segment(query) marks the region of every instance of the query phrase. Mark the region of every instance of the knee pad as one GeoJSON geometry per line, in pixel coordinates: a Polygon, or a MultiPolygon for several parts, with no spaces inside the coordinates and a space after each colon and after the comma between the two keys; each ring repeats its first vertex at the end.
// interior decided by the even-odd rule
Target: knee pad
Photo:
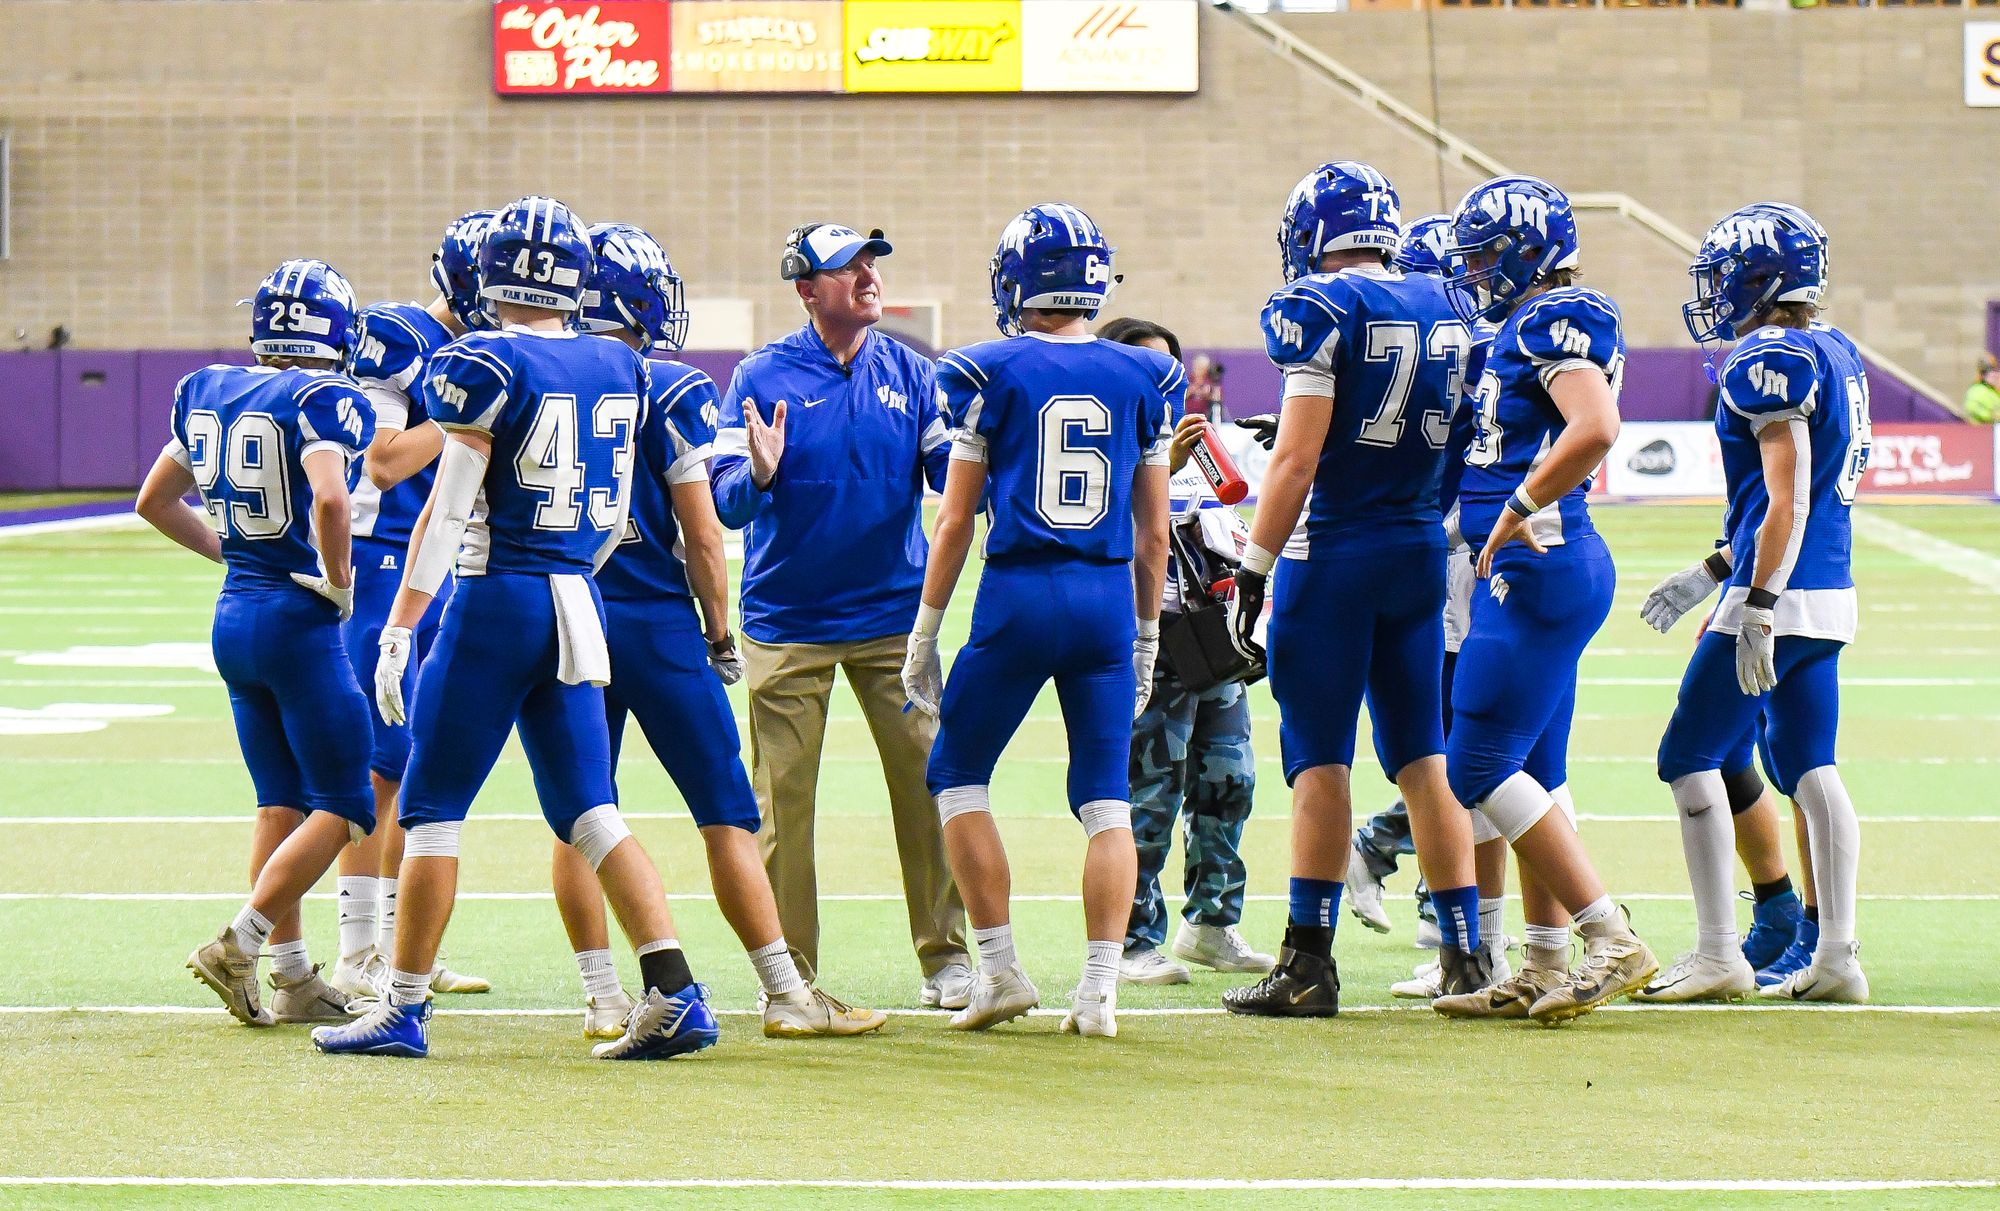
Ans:
{"type": "Polygon", "coordinates": [[[1577,812],[1572,794],[1566,782],[1548,791],[1550,797],[1556,805],[1564,814],[1572,829],[1576,829],[1578,824],[1577,812]]]}
{"type": "Polygon", "coordinates": [[[1730,810],[1733,815],[1740,815],[1755,805],[1763,796],[1765,785],[1752,766],[1746,766],[1742,770],[1722,775],[1730,810]]]}
{"type": "Polygon", "coordinates": [[[460,850],[460,837],[463,821],[438,821],[418,824],[405,831],[404,857],[458,857],[460,850]]]}
{"type": "Polygon", "coordinates": [[[1130,802],[1121,800],[1099,799],[1086,802],[1077,809],[1078,818],[1082,824],[1087,838],[1093,838],[1101,833],[1117,829],[1132,830],[1132,814],[1130,802]]]}
{"type": "Polygon", "coordinates": [[[1555,803],[1553,796],[1530,776],[1523,772],[1517,772],[1504,781],[1478,805],[1489,821],[1510,844],[1534,827],[1555,803]]]}
{"type": "Polygon", "coordinates": [[[1470,811],[1473,841],[1475,845],[1502,839],[1502,835],[1482,810],[1473,807],[1470,811]]]}
{"type": "Polygon", "coordinates": [[[583,855],[595,872],[616,846],[632,835],[615,804],[603,804],[582,813],[572,825],[568,842],[583,855]]]}
{"type": "Polygon", "coordinates": [[[941,824],[949,823],[953,819],[961,815],[977,812],[991,813],[988,786],[982,784],[947,788],[939,791],[935,796],[941,824]]]}

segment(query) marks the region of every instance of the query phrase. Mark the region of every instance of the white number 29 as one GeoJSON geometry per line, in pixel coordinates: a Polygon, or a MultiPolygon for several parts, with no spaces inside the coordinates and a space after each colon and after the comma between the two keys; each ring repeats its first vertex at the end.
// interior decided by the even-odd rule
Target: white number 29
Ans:
{"type": "Polygon", "coordinates": [[[287,532],[291,523],[290,476],[283,432],[273,415],[260,412],[241,413],[225,430],[220,415],[207,409],[189,412],[185,426],[191,470],[217,532],[226,535],[232,530],[244,538],[255,540],[275,538],[287,532]],[[217,484],[226,480],[229,491],[225,497],[217,493],[217,484]]]}
{"type": "Polygon", "coordinates": [[[1098,399],[1090,396],[1055,396],[1045,403],[1039,413],[1036,507],[1043,520],[1055,529],[1088,529],[1104,518],[1108,509],[1107,494],[1112,464],[1104,452],[1077,439],[1109,436],[1112,430],[1110,410],[1098,399]]]}

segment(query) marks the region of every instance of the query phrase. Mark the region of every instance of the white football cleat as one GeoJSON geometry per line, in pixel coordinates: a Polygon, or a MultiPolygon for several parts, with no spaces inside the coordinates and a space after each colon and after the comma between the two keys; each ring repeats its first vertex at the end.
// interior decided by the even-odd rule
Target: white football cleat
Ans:
{"type": "Polygon", "coordinates": [[[1154,985],[1166,985],[1185,984],[1191,982],[1191,974],[1186,967],[1169,959],[1156,948],[1150,947],[1126,952],[1121,958],[1119,965],[1119,982],[1124,983],[1154,985]]]}
{"type": "Polygon", "coordinates": [[[626,1021],[635,1005],[633,999],[622,988],[614,995],[600,998],[592,996],[586,998],[583,1033],[587,1039],[614,1040],[623,1037],[626,1021]]]}
{"type": "Polygon", "coordinates": [[[1394,998],[1430,1001],[1441,993],[1442,973],[1439,961],[1433,960],[1416,967],[1411,978],[1392,983],[1390,990],[1394,998]]]}
{"type": "Polygon", "coordinates": [[[964,963],[952,963],[946,965],[924,980],[920,993],[922,1007],[955,1010],[964,1009],[970,1001],[976,977],[972,969],[964,963]]]}
{"type": "Polygon", "coordinates": [[[1212,926],[1183,921],[1170,948],[1176,958],[1220,972],[1262,974],[1271,972],[1277,963],[1273,956],[1256,951],[1244,940],[1236,926],[1212,926]]]}
{"type": "Polygon", "coordinates": [[[1350,845],[1350,860],[1347,868],[1345,893],[1348,911],[1373,931],[1386,934],[1392,930],[1392,922],[1383,905],[1384,888],[1382,882],[1376,877],[1358,848],[1350,845]]]}
{"type": "Polygon", "coordinates": [[[453,994],[474,994],[490,992],[492,985],[487,979],[454,971],[446,967],[440,955],[431,971],[430,991],[434,993],[453,994]]]}
{"type": "Polygon", "coordinates": [[[1080,985],[1073,995],[1071,1004],[1060,1025],[1061,1033],[1090,1037],[1115,1038],[1118,1031],[1116,1019],[1116,985],[1096,988],[1080,985]]]}
{"type": "Polygon", "coordinates": [[[887,1023],[887,1015],[878,1010],[852,1007],[818,988],[811,988],[781,998],[765,996],[761,998],[763,1033],[769,1038],[802,1038],[816,1036],[846,1037],[876,1031],[887,1023]]]}
{"type": "Polygon", "coordinates": [[[1667,969],[1657,974],[1642,988],[1629,995],[1633,1001],[1657,1004],[1739,1000],[1756,993],[1757,987],[1754,970],[1733,947],[1728,958],[1717,958],[1694,951],[1684,954],[1667,969]]]}
{"type": "Polygon", "coordinates": [[[948,1023],[955,1030],[982,1030],[1024,1016],[1039,1003],[1039,993],[1020,965],[1016,963],[995,973],[981,972],[975,981],[967,1006],[953,1015],[948,1023]]]}
{"type": "Polygon", "coordinates": [[[388,963],[378,950],[371,946],[350,955],[341,955],[327,981],[332,988],[353,1000],[379,999],[388,981],[388,963]]]}
{"type": "Polygon", "coordinates": [[[1765,998],[1811,1002],[1862,1004],[1868,1001],[1870,994],[1868,981],[1858,961],[1858,943],[1850,942],[1828,954],[1829,947],[1821,945],[1808,966],[1787,976],[1778,984],[1763,988],[1760,995],[1765,998]]]}
{"type": "Polygon", "coordinates": [[[1439,928],[1435,922],[1420,917],[1417,927],[1414,948],[1424,950],[1436,950],[1440,946],[1442,938],[1439,928]]]}

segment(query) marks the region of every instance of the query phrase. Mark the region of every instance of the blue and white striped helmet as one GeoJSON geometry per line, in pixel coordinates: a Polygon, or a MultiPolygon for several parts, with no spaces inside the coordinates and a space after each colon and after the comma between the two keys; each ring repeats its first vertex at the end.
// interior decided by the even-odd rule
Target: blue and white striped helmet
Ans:
{"type": "Polygon", "coordinates": [[[1394,186],[1377,170],[1360,161],[1336,161],[1322,165],[1297,182],[1286,203],[1278,236],[1285,279],[1290,281],[1319,271],[1321,257],[1329,252],[1351,249],[1371,249],[1394,255],[1402,239],[1400,205],[1394,186]]]}
{"type": "Polygon", "coordinates": [[[647,231],[629,224],[609,223],[592,226],[588,232],[596,257],[592,283],[585,292],[578,327],[587,332],[612,332],[628,328],[641,339],[641,352],[650,352],[656,344],[677,355],[685,343],[689,321],[682,280],[675,272],[663,247],[647,231]]]}
{"type": "Polygon", "coordinates": [[[590,279],[594,257],[585,225],[562,203],[550,197],[532,196],[515,201],[497,213],[482,235],[478,257],[479,297],[489,304],[508,303],[554,311],[577,312],[590,279]]]}
{"type": "Polygon", "coordinates": [[[256,356],[343,360],[352,345],[358,308],[353,289],[344,277],[326,262],[314,259],[296,259],[283,262],[265,278],[250,301],[253,307],[251,350],[256,356]]]}
{"type": "Polygon", "coordinates": [[[1022,310],[1033,308],[1080,311],[1093,318],[1110,297],[1116,283],[1112,268],[1113,249],[1090,217],[1074,205],[1046,202],[1024,211],[1007,223],[990,264],[990,286],[998,328],[1009,337],[1022,334],[1022,310]]]}
{"type": "Polygon", "coordinates": [[[468,330],[491,327],[480,300],[477,257],[483,234],[497,213],[491,210],[476,210],[463,215],[448,224],[432,263],[431,279],[454,317],[468,330]]]}

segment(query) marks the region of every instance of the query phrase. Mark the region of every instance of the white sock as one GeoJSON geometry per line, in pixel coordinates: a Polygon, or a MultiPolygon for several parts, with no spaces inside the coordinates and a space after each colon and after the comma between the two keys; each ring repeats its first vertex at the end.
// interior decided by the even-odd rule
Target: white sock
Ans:
{"type": "Polygon", "coordinates": [[[289,981],[301,979],[311,974],[311,968],[306,942],[302,939],[287,942],[270,944],[268,950],[275,974],[289,981]]]}
{"type": "Polygon", "coordinates": [[[1121,942],[1114,941],[1088,940],[1087,945],[1086,961],[1082,978],[1082,987],[1100,993],[1116,986],[1118,976],[1118,968],[1122,950],[1121,942]]]}
{"type": "Polygon", "coordinates": [[[575,958],[581,977],[586,996],[602,1000],[616,996],[621,990],[618,976],[611,951],[607,949],[595,949],[575,952],[575,958]]]}
{"type": "Polygon", "coordinates": [[[392,968],[389,1000],[392,1005],[411,1006],[422,1004],[428,997],[430,973],[410,973],[392,968]]]}
{"type": "Polygon", "coordinates": [[[1794,797],[1807,815],[1820,929],[1820,947],[1829,952],[1854,941],[1856,926],[1859,832],[1855,810],[1836,768],[1829,765],[1810,770],[1799,779],[1794,797]]]}
{"type": "Polygon", "coordinates": [[[1489,898],[1482,896],[1478,902],[1479,929],[1483,945],[1491,950],[1504,947],[1504,914],[1505,900],[1504,896],[1489,898]]]}
{"type": "Polygon", "coordinates": [[[1579,928],[1589,925],[1612,915],[1616,907],[1607,893],[1573,914],[1573,924],[1579,928]]]}
{"type": "Polygon", "coordinates": [[[1568,951],[1571,940],[1570,930],[1563,926],[1541,925],[1530,923],[1524,926],[1524,941],[1526,946],[1568,951]]]}
{"type": "Polygon", "coordinates": [[[1018,963],[1012,936],[1011,924],[1004,924],[986,929],[974,928],[972,932],[979,958],[979,968],[983,974],[995,975],[1018,963]]]}
{"type": "Polygon", "coordinates": [[[773,999],[805,994],[807,987],[798,970],[784,939],[781,935],[777,940],[747,953],[764,992],[773,999]]]}
{"type": "Polygon", "coordinates": [[[386,960],[393,962],[397,912],[397,886],[399,881],[395,878],[383,877],[378,879],[378,896],[379,906],[376,943],[378,950],[386,960]]]}
{"type": "Polygon", "coordinates": [[[375,876],[339,876],[336,880],[339,926],[339,953],[343,958],[359,954],[377,944],[378,880],[375,876]]]}
{"type": "Polygon", "coordinates": [[[246,903],[235,917],[232,924],[238,946],[248,955],[255,956],[261,954],[273,928],[273,923],[246,903]]]}
{"type": "Polygon", "coordinates": [[[1722,775],[1717,769],[1684,775],[1671,783],[1695,905],[1697,920],[1697,953],[1710,958],[1727,959],[1740,953],[1736,917],[1734,824],[1722,775]]]}

